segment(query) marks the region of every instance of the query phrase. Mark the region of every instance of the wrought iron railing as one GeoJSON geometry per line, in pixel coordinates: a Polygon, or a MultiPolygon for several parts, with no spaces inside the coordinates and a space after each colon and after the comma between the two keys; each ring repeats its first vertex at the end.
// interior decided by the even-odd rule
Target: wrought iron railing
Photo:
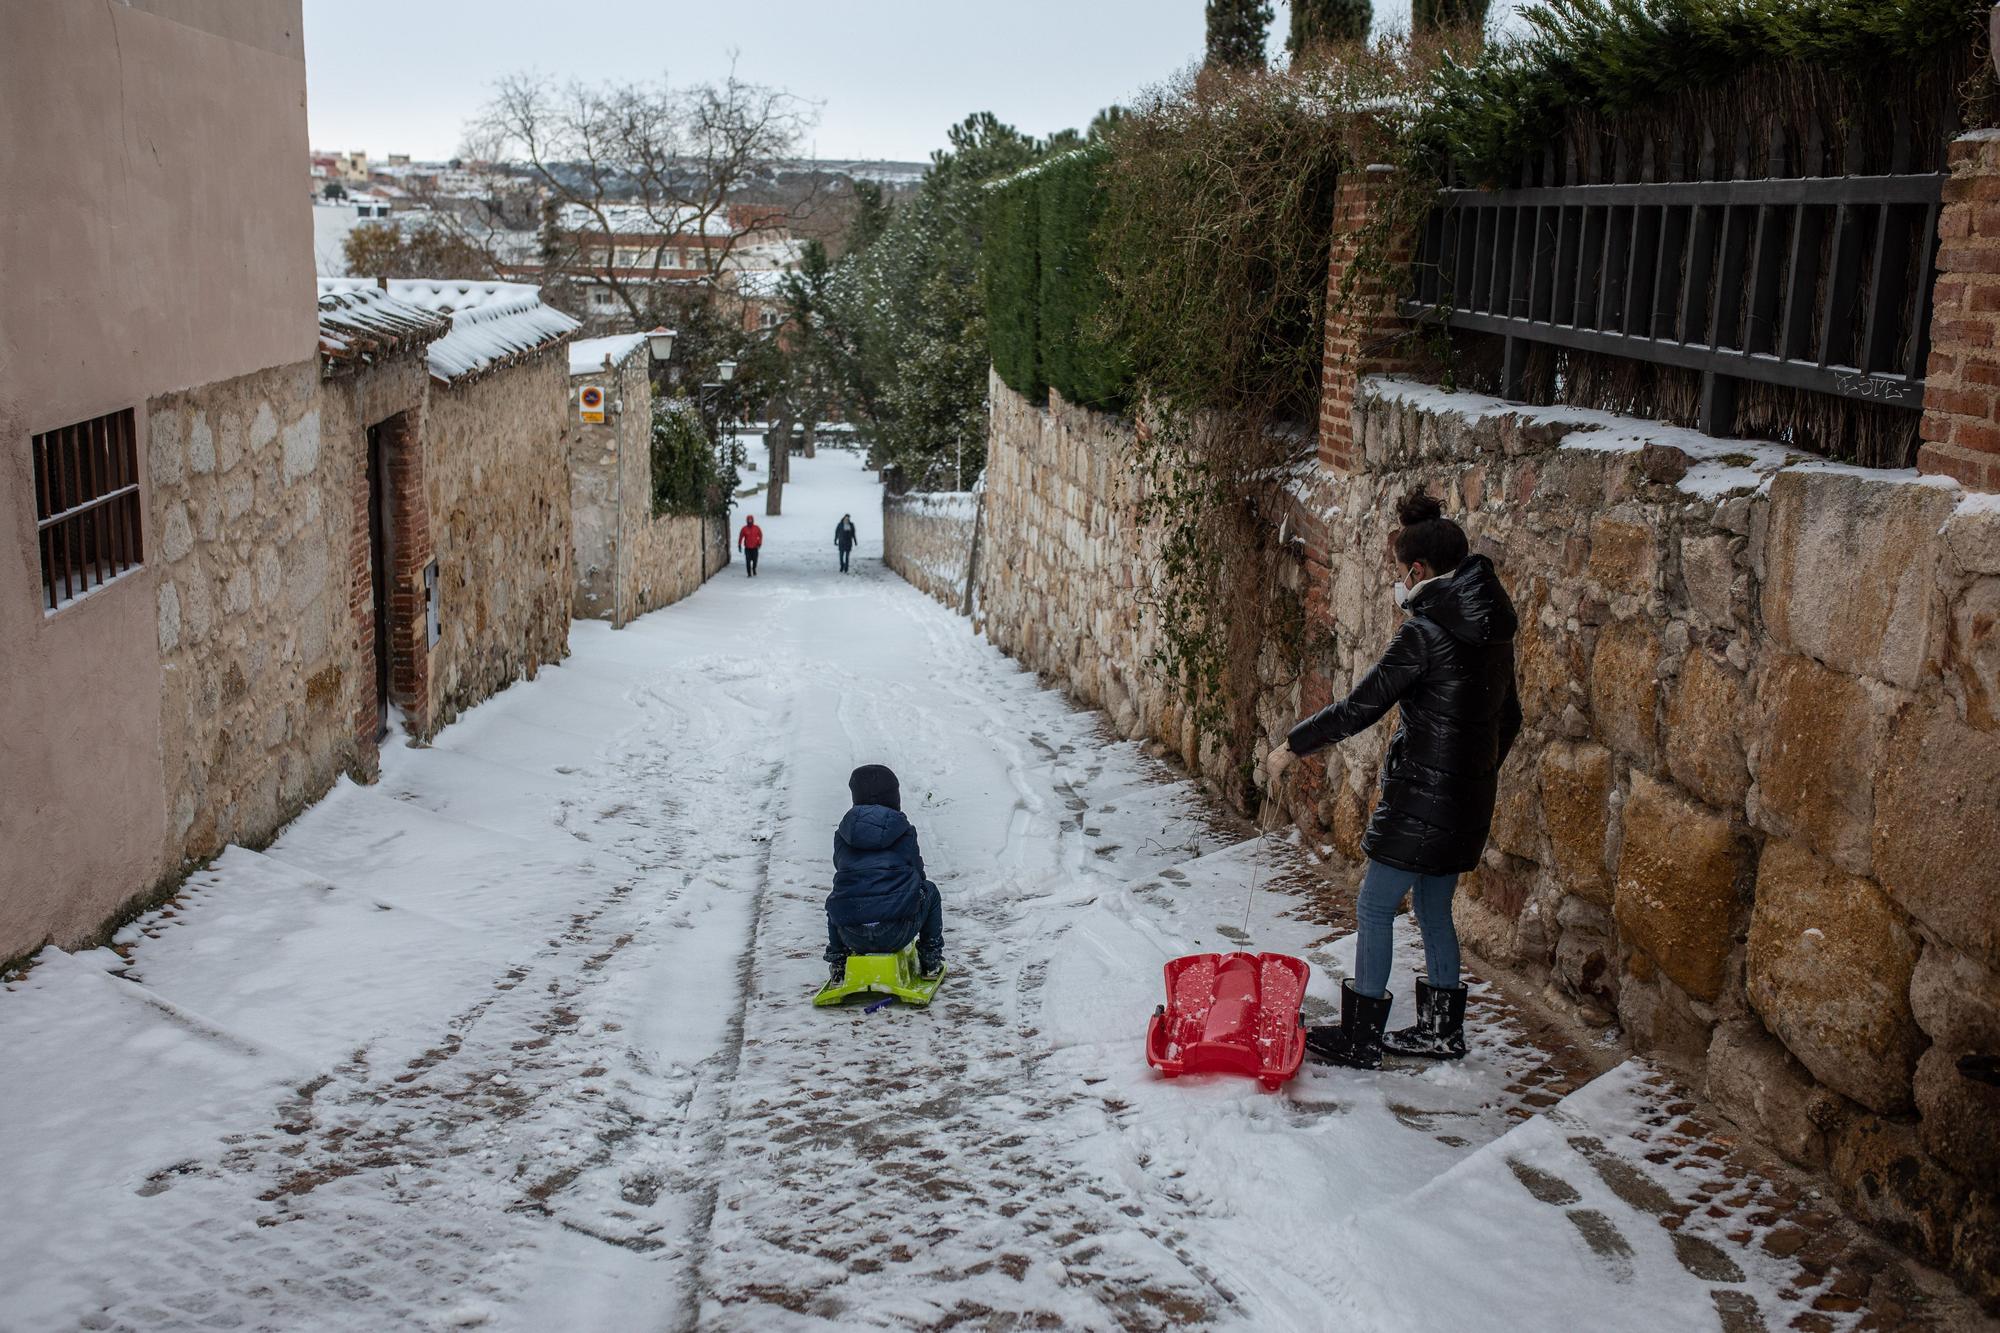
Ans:
{"type": "Polygon", "coordinates": [[[1420,237],[1409,314],[1504,338],[1500,383],[1504,396],[1519,398],[1528,345],[1545,344],[1692,370],[1701,374],[1700,426],[1712,434],[1732,433],[1736,385],[1757,381],[1915,409],[1922,407],[1942,173],[1814,178],[1587,184],[1443,192],[1420,237]]]}

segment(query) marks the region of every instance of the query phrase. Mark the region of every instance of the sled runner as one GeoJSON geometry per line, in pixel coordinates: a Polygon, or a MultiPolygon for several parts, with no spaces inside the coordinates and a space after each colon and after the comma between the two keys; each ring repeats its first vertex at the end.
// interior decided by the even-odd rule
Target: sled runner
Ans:
{"type": "Polygon", "coordinates": [[[1304,1052],[1305,1030],[1300,1009],[1310,970],[1305,961],[1281,954],[1236,952],[1227,954],[1201,954],[1172,959],[1164,967],[1168,1003],[1155,1009],[1147,1034],[1147,1062],[1171,1078],[1183,1073],[1232,1073],[1254,1077],[1267,1089],[1274,1089],[1298,1072],[1304,1052]]]}
{"type": "Polygon", "coordinates": [[[850,954],[846,960],[844,980],[838,983],[827,982],[814,997],[814,1006],[834,1006],[857,994],[883,994],[916,1006],[927,1006],[938,989],[944,975],[944,969],[926,979],[919,970],[915,940],[896,952],[888,954],[850,954]]]}

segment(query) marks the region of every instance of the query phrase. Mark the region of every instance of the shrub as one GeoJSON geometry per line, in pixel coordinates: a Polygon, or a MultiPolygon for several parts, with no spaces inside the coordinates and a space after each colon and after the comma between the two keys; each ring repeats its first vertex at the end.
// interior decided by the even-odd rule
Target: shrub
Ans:
{"type": "Polygon", "coordinates": [[[1107,155],[1100,144],[1067,151],[990,186],[983,263],[989,338],[995,370],[1012,389],[1037,402],[1051,386],[1071,401],[1110,412],[1123,409],[1129,396],[1129,360],[1121,341],[1110,336],[1101,312],[1108,289],[1094,236],[1105,206],[1101,177],[1107,155]]]}
{"type": "Polygon", "coordinates": [[[686,398],[654,400],[650,446],[654,515],[725,513],[736,483],[733,474],[726,477],[697,406],[686,398]]]}
{"type": "Polygon", "coordinates": [[[1905,86],[1901,75],[1978,41],[1984,6],[1961,0],[1551,0],[1519,11],[1528,28],[1521,36],[1493,43],[1470,63],[1447,62],[1440,70],[1416,129],[1417,143],[1435,157],[1449,156],[1476,179],[1497,181],[1531,154],[1539,153],[1579,113],[1617,117],[1651,107],[1666,97],[1716,86],[1760,66],[1780,99],[1794,82],[1781,68],[1790,65],[1822,79],[1830,75],[1874,91],[1868,99],[1881,106],[1880,89],[1905,86]]]}

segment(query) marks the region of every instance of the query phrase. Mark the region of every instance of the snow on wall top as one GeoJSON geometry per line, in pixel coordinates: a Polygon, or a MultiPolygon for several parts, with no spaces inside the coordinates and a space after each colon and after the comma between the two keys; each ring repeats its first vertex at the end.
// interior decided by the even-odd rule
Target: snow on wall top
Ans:
{"type": "Polygon", "coordinates": [[[339,367],[370,363],[385,355],[434,342],[447,334],[452,324],[447,315],[400,300],[370,283],[347,283],[329,291],[329,281],[320,281],[318,302],[319,344],[324,366],[329,373],[339,367]]]}
{"type": "MultiPolygon", "coordinates": [[[[579,321],[541,303],[538,287],[531,284],[502,282],[393,279],[386,283],[386,295],[405,305],[448,317],[449,332],[428,346],[429,368],[434,379],[449,384],[495,369],[564,340],[580,326],[579,321]]],[[[325,278],[318,283],[322,296],[378,286],[371,279],[325,278]]]]}
{"type": "Polygon", "coordinates": [[[620,366],[633,354],[645,346],[648,336],[644,333],[632,333],[595,338],[572,342],[569,347],[569,372],[571,376],[601,373],[608,357],[613,366],[620,366]]]}

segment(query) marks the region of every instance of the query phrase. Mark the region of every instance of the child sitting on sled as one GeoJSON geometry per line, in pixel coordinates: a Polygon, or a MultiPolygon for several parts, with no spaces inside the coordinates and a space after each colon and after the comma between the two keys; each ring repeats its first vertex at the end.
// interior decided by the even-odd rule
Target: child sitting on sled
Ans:
{"type": "Polygon", "coordinates": [[[898,778],[883,765],[865,765],[853,771],[848,783],[853,804],[836,831],[834,842],[834,882],[826,904],[829,941],[825,954],[833,983],[842,981],[849,953],[893,953],[916,940],[920,969],[927,977],[936,975],[944,965],[940,891],[926,878],[916,832],[901,810],[898,778]]]}

